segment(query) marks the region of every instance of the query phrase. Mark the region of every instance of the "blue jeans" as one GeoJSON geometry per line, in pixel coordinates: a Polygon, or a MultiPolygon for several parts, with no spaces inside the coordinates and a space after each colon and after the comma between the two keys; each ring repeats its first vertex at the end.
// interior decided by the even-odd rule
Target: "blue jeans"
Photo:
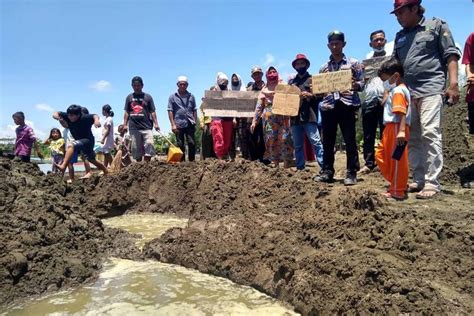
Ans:
{"type": "Polygon", "coordinates": [[[304,135],[306,134],[312,146],[313,146],[317,161],[321,168],[323,161],[323,148],[318,129],[316,123],[307,123],[305,124],[293,125],[291,127],[296,159],[296,166],[298,170],[302,170],[305,166],[304,149],[304,135]]]}

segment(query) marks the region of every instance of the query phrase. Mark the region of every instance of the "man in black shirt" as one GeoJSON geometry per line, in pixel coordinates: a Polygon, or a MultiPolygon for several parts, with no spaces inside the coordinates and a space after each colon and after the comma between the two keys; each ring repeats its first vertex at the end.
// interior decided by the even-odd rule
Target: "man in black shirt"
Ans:
{"type": "Polygon", "coordinates": [[[131,139],[132,155],[136,161],[141,161],[143,156],[145,161],[150,161],[151,157],[155,155],[154,144],[152,132],[153,126],[157,132],[160,130],[155,110],[155,107],[153,99],[149,94],[143,92],[143,81],[141,77],[137,76],[132,79],[132,87],[134,92],[128,95],[125,101],[124,112],[124,120],[123,125],[128,127],[131,139]]]}
{"type": "Polygon", "coordinates": [[[77,105],[72,105],[68,107],[67,112],[56,112],[53,114],[53,118],[60,121],[62,125],[67,125],[74,140],[72,144],[73,146],[68,147],[62,164],[56,166],[60,171],[64,172],[66,168],[69,164],[75,152],[81,152],[88,161],[106,174],[107,174],[107,168],[100,162],[95,159],[94,145],[95,140],[91,130],[92,125],[100,127],[99,117],[96,115],[86,114],[82,114],[82,108],[77,105]]]}
{"type": "Polygon", "coordinates": [[[297,170],[302,170],[305,168],[304,147],[304,137],[307,136],[313,148],[319,165],[322,167],[323,148],[317,126],[318,105],[319,101],[311,92],[311,76],[307,71],[311,64],[304,54],[298,54],[292,64],[297,73],[296,77],[288,82],[291,85],[297,86],[301,91],[300,95],[301,99],[298,115],[291,118],[291,128],[295,152],[297,170]]]}

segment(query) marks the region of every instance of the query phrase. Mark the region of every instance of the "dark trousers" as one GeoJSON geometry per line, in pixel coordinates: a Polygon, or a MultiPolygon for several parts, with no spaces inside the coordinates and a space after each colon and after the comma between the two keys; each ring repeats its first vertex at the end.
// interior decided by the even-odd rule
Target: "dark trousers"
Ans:
{"type": "Polygon", "coordinates": [[[380,139],[381,139],[384,127],[383,122],[383,107],[378,100],[372,102],[366,107],[362,109],[362,121],[364,138],[363,147],[363,154],[366,166],[370,169],[374,169],[376,165],[375,160],[375,143],[377,132],[377,126],[380,130],[380,139]]]}
{"type": "Polygon", "coordinates": [[[188,146],[188,160],[190,161],[194,161],[195,159],[196,148],[195,143],[195,126],[193,125],[189,125],[185,128],[179,128],[178,130],[177,137],[177,141],[178,145],[182,151],[183,153],[182,161],[185,161],[185,138],[188,146]]]}
{"type": "Polygon", "coordinates": [[[263,159],[265,152],[265,146],[263,130],[263,125],[261,121],[260,119],[260,121],[256,126],[253,134],[251,135],[250,140],[249,146],[250,158],[252,161],[256,160],[263,161],[263,159]]]}
{"type": "Polygon", "coordinates": [[[474,102],[469,102],[468,105],[468,109],[469,127],[469,132],[470,134],[474,134],[474,102]]]}
{"type": "Polygon", "coordinates": [[[206,124],[205,124],[202,132],[201,141],[201,147],[202,145],[201,152],[201,156],[203,160],[207,159],[208,158],[216,158],[216,156],[214,152],[213,144],[213,140],[210,128],[210,123],[206,124]]]}
{"type": "Polygon", "coordinates": [[[323,145],[323,171],[334,175],[334,167],[335,153],[334,149],[337,133],[337,127],[339,124],[346,147],[346,157],[347,173],[351,175],[355,176],[360,167],[359,163],[358,152],[356,141],[356,131],[355,127],[356,119],[355,113],[356,109],[355,107],[346,105],[340,101],[336,101],[334,109],[326,111],[321,111],[322,117],[323,145]]]}

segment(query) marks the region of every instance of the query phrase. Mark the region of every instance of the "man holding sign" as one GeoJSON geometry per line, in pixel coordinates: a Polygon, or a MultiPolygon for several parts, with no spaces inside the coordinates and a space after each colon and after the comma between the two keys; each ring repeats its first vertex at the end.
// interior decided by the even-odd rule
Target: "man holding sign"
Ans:
{"type": "MultiPolygon", "coordinates": [[[[328,47],[331,52],[330,60],[321,66],[320,73],[338,72],[339,71],[350,70],[352,74],[352,81],[351,85],[352,89],[343,91],[327,91],[321,104],[322,125],[323,137],[323,147],[324,151],[323,160],[323,168],[322,173],[315,178],[316,181],[323,182],[332,182],[334,175],[334,148],[336,140],[337,130],[339,124],[346,145],[347,165],[347,173],[344,182],[345,185],[353,185],[357,183],[356,174],[360,167],[359,162],[355,128],[357,107],[360,106],[360,99],[358,94],[364,87],[363,67],[357,60],[344,56],[343,49],[346,43],[344,33],[337,31],[333,31],[328,36],[328,47]]],[[[313,91],[318,90],[313,81],[313,91]]]]}
{"type": "Polygon", "coordinates": [[[291,118],[291,128],[295,152],[297,170],[302,170],[305,168],[304,147],[304,138],[306,134],[310,142],[313,147],[319,164],[322,169],[323,160],[323,150],[317,125],[318,105],[318,101],[315,96],[311,93],[311,76],[307,71],[310,65],[309,61],[304,54],[298,54],[292,64],[293,68],[297,71],[296,77],[288,82],[291,85],[295,85],[301,90],[300,97],[301,98],[298,115],[291,118]]]}

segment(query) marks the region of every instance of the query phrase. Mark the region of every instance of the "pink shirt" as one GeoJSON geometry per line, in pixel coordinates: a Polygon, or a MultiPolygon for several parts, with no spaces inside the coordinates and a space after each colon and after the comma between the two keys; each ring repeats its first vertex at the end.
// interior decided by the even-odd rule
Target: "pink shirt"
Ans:
{"type": "Polygon", "coordinates": [[[31,154],[32,148],[36,140],[36,137],[32,128],[26,125],[16,127],[15,156],[30,156],[31,154]]]}

